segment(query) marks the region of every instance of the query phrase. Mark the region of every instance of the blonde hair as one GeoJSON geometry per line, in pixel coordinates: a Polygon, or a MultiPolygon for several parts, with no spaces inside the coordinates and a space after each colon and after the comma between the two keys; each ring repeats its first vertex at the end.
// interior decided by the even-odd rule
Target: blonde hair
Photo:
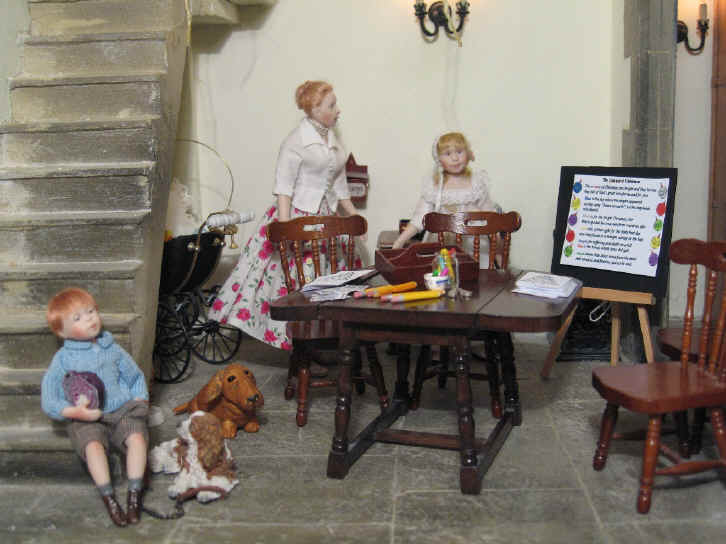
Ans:
{"type": "Polygon", "coordinates": [[[97,304],[92,295],[83,289],[74,287],[64,289],[59,292],[49,301],[46,314],[48,324],[52,332],[57,335],[63,330],[63,320],[66,316],[77,308],[82,305],[92,306],[97,309],[97,304]]]}
{"type": "Polygon", "coordinates": [[[295,101],[298,108],[302,110],[309,116],[312,109],[320,104],[325,96],[334,89],[329,83],[322,81],[306,81],[298,86],[295,93],[295,101]]]}
{"type": "MultiPolygon", "coordinates": [[[[467,153],[467,160],[471,161],[475,159],[469,143],[465,136],[459,132],[450,132],[441,135],[437,140],[435,146],[435,158],[438,167],[440,165],[438,157],[441,154],[449,147],[453,147],[457,149],[465,149],[467,153]]],[[[439,168],[434,171],[434,179],[435,185],[439,183],[441,174],[439,168]]],[[[466,178],[471,176],[471,170],[468,165],[463,173],[466,178]]],[[[443,171],[443,183],[445,183],[448,177],[447,173],[443,171]]]]}

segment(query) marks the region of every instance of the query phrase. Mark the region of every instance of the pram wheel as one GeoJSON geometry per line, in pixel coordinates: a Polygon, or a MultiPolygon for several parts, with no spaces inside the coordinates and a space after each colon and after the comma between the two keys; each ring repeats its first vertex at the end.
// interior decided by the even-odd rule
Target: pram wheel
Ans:
{"type": "Polygon", "coordinates": [[[222,364],[232,359],[236,353],[242,340],[242,330],[218,322],[214,320],[207,320],[209,321],[196,323],[192,330],[192,336],[190,340],[192,351],[201,359],[211,364],[222,364]]]}
{"type": "Polygon", "coordinates": [[[159,301],[157,313],[156,338],[153,353],[153,364],[154,378],[161,383],[173,383],[181,380],[189,364],[191,351],[188,345],[184,326],[180,319],[180,313],[176,310],[177,300],[172,297],[159,301]]]}
{"type": "Polygon", "coordinates": [[[182,381],[189,364],[191,356],[191,350],[185,347],[174,354],[162,354],[156,345],[153,355],[154,379],[160,383],[174,383],[182,381]]]}

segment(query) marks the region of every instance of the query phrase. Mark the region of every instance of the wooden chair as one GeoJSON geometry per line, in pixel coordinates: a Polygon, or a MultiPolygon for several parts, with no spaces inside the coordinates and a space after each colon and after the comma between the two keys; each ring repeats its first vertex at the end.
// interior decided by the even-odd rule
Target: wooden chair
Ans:
{"type": "Polygon", "coordinates": [[[648,414],[648,426],[643,455],[643,462],[637,504],[638,513],[647,513],[650,508],[654,475],[682,475],[726,467],[726,429],[722,406],[726,404],[726,367],[722,345],[726,323],[726,296],[721,297],[720,308],[714,305],[716,286],[720,276],[726,271],[726,254],[722,244],[682,238],[670,246],[670,257],[673,262],[690,265],[687,292],[687,301],[681,340],[680,360],[650,364],[598,368],[593,370],[592,381],[594,387],[607,402],[601,424],[600,434],[593,461],[594,470],[602,470],[606,463],[609,448],[620,405],[634,412],[648,414]],[[719,453],[719,459],[704,461],[684,461],[677,452],[660,443],[662,418],[665,414],[701,408],[709,412],[713,433],[719,453]],[[689,349],[692,344],[698,265],[705,267],[707,274],[705,305],[698,345],[696,365],[689,363],[689,349]],[[668,467],[656,469],[658,453],[662,453],[673,463],[668,467]]]}
{"type": "MultiPolygon", "coordinates": [[[[306,243],[310,245],[315,278],[321,275],[338,271],[338,241],[344,249],[347,270],[354,269],[354,236],[365,234],[367,230],[367,222],[363,217],[355,215],[350,217],[328,216],[313,216],[301,217],[285,222],[273,222],[267,228],[267,238],[277,246],[288,292],[292,292],[302,288],[308,280],[304,275],[303,247],[306,243]],[[322,270],[320,254],[325,252],[329,270],[322,270]],[[292,266],[290,259],[295,263],[296,281],[290,271],[292,266]]],[[[309,388],[336,387],[336,380],[329,378],[312,378],[310,374],[310,364],[317,350],[336,349],[338,342],[338,322],[323,320],[287,322],[287,333],[292,342],[287,384],[285,390],[285,397],[288,401],[294,396],[297,388],[297,407],[296,420],[299,427],[307,423],[309,388]]],[[[380,365],[374,344],[367,343],[362,346],[366,353],[372,376],[365,377],[361,375],[360,352],[354,365],[354,380],[357,392],[362,393],[367,382],[376,386],[382,408],[386,408],[389,402],[380,365]]]]}
{"type": "MultiPolygon", "coordinates": [[[[667,327],[658,330],[656,336],[661,352],[666,356],[674,360],[679,360],[681,356],[681,343],[683,332],[683,327],[667,327]]],[[[699,408],[694,411],[690,430],[680,431],[682,439],[686,441],[686,447],[689,455],[700,453],[702,446],[702,437],[703,429],[706,419],[705,409],[699,408]]],[[[699,345],[702,334],[701,329],[694,326],[691,344],[688,351],[689,360],[693,363],[698,362],[699,345]]],[[[722,252],[726,253],[726,241],[714,241],[710,243],[715,247],[719,247],[722,252]]],[[[714,333],[710,330],[709,334],[714,333]]]]}
{"type": "MultiPolygon", "coordinates": [[[[503,213],[478,211],[449,214],[434,212],[424,215],[424,227],[427,231],[438,234],[439,243],[444,245],[446,232],[455,234],[456,245],[461,246],[465,236],[473,236],[473,260],[478,263],[480,259],[480,236],[487,236],[489,243],[489,269],[508,267],[511,242],[511,233],[517,231],[521,226],[521,216],[516,212],[503,213]]],[[[440,360],[432,366],[430,346],[422,346],[416,367],[411,404],[411,409],[416,409],[419,405],[422,386],[424,380],[437,376],[439,388],[445,388],[448,377],[455,377],[455,372],[448,369],[449,357],[448,347],[441,346],[440,360]]],[[[469,378],[488,381],[491,395],[491,411],[494,417],[500,418],[502,413],[499,372],[496,356],[496,336],[485,333],[479,334],[475,339],[484,341],[485,349],[485,357],[473,353],[474,356],[486,362],[487,374],[471,373],[469,378]]]]}

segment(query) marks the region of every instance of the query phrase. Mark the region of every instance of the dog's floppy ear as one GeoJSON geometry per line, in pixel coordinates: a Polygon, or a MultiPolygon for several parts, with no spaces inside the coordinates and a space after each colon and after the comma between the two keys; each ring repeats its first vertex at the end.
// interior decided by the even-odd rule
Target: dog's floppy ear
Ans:
{"type": "Polygon", "coordinates": [[[222,369],[215,374],[199,393],[199,400],[205,407],[221,396],[222,392],[222,388],[224,369],[222,369]]]}

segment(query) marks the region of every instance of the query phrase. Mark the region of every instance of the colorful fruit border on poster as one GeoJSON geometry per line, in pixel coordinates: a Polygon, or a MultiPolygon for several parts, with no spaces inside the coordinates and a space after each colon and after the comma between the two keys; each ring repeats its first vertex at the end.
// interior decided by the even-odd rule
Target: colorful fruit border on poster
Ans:
{"type": "Polygon", "coordinates": [[[583,167],[563,166],[561,171],[551,271],[556,274],[568,275],[580,279],[586,287],[644,292],[663,298],[667,290],[668,254],[671,238],[677,176],[677,169],[669,168],[604,167],[583,167]]]}

